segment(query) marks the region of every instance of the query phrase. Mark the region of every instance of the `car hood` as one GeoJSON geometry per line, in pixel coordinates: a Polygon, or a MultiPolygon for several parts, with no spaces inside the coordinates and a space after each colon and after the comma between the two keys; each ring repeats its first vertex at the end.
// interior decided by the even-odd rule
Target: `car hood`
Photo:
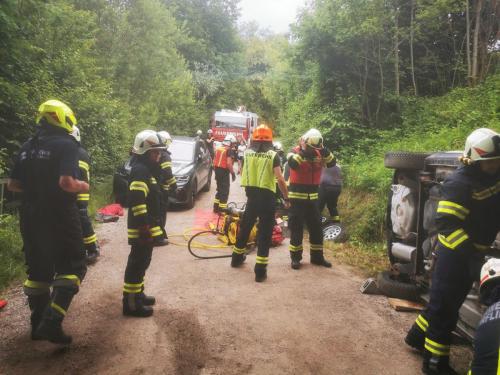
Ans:
{"type": "Polygon", "coordinates": [[[172,164],[172,171],[175,176],[185,175],[191,172],[191,171],[194,167],[194,163],[192,162],[179,162],[173,161],[172,164]]]}

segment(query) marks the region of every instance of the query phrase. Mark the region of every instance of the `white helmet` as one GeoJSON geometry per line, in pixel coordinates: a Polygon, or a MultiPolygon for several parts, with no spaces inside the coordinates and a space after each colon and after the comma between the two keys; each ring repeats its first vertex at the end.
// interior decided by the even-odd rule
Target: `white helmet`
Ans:
{"type": "Polygon", "coordinates": [[[482,160],[496,159],[500,158],[500,135],[496,132],[490,129],[485,128],[481,128],[473,131],[466,139],[465,148],[463,155],[463,160],[465,161],[474,162],[482,160]]]}
{"type": "Polygon", "coordinates": [[[230,134],[227,135],[226,135],[222,143],[227,146],[230,146],[232,144],[238,143],[234,135],[230,134]]]}
{"type": "Polygon", "coordinates": [[[273,143],[273,146],[275,151],[283,151],[282,143],[278,141],[277,141],[273,143]]]}
{"type": "Polygon", "coordinates": [[[484,264],[481,270],[480,279],[480,294],[483,299],[488,291],[488,285],[491,285],[492,281],[500,279],[500,259],[496,258],[491,258],[484,264]]]}
{"type": "Polygon", "coordinates": [[[81,141],[81,137],[79,129],[77,126],[73,125],[73,129],[71,133],[70,134],[79,144],[81,141]]]}
{"type": "Polygon", "coordinates": [[[143,155],[148,151],[152,149],[166,149],[165,145],[162,141],[158,133],[152,130],[144,130],[136,135],[132,152],[139,155],[143,155]]]}
{"type": "Polygon", "coordinates": [[[172,139],[170,135],[167,131],[159,131],[158,134],[162,143],[168,148],[172,142],[172,139]]]}
{"type": "Polygon", "coordinates": [[[201,136],[202,135],[202,131],[201,130],[197,130],[196,134],[198,135],[196,136],[201,136]]]}
{"type": "Polygon", "coordinates": [[[208,134],[212,134],[213,132],[213,130],[212,129],[208,129],[207,132],[208,134]]]}
{"type": "Polygon", "coordinates": [[[310,147],[318,149],[323,147],[323,138],[320,132],[316,129],[311,129],[305,133],[302,137],[302,139],[306,145],[310,146],[310,147]]]}

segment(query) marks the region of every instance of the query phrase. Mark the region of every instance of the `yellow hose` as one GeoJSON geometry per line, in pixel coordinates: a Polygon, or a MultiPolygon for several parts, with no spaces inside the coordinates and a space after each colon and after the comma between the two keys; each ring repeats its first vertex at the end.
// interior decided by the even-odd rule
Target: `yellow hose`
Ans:
{"type": "MultiPolygon", "coordinates": [[[[190,228],[186,228],[183,233],[173,234],[168,234],[169,238],[172,237],[183,237],[186,242],[182,243],[177,242],[169,240],[169,243],[174,245],[183,247],[186,246],[187,248],[187,243],[192,235],[192,232],[199,231],[206,231],[206,228],[196,227],[192,227],[190,228]]],[[[226,244],[212,245],[206,244],[199,242],[195,241],[191,243],[191,246],[196,248],[209,250],[212,249],[226,249],[230,247],[226,244]]],[[[206,235],[210,235],[210,233],[206,233],[206,235]]]]}

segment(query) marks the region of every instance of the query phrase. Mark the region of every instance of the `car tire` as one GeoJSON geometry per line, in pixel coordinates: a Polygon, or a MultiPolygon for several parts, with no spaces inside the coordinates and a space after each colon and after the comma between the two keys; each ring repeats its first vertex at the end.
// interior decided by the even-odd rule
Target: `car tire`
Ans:
{"type": "Polygon", "coordinates": [[[342,243],[348,241],[348,234],[347,230],[343,224],[339,223],[326,222],[323,227],[323,235],[324,241],[332,241],[336,243],[342,243]]]}
{"type": "Polygon", "coordinates": [[[425,159],[432,154],[421,152],[389,152],[385,154],[384,163],[385,168],[403,169],[408,169],[419,170],[424,169],[425,165],[425,159]]]}
{"type": "Polygon", "coordinates": [[[188,197],[186,202],[186,206],[188,209],[192,209],[195,205],[195,198],[197,190],[197,182],[198,181],[194,180],[191,186],[192,186],[190,191],[189,192],[188,197]]]}
{"type": "Polygon", "coordinates": [[[414,284],[406,282],[401,281],[394,278],[390,271],[384,271],[378,274],[377,281],[378,288],[382,294],[388,297],[401,299],[413,301],[418,301],[420,298],[421,288],[414,284]]]}
{"type": "Polygon", "coordinates": [[[202,191],[205,192],[209,192],[211,187],[212,177],[212,170],[210,170],[207,183],[204,185],[206,186],[204,186],[202,191]]]}

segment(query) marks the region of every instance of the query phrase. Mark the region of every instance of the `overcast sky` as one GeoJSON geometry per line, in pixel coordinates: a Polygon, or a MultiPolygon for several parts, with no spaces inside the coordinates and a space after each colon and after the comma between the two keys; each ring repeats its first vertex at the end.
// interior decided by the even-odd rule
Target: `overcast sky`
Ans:
{"type": "Polygon", "coordinates": [[[307,0],[240,0],[241,17],[240,22],[256,21],[261,28],[267,28],[276,33],[288,32],[289,28],[289,24],[294,22],[297,13],[297,9],[304,6],[307,0]]]}

